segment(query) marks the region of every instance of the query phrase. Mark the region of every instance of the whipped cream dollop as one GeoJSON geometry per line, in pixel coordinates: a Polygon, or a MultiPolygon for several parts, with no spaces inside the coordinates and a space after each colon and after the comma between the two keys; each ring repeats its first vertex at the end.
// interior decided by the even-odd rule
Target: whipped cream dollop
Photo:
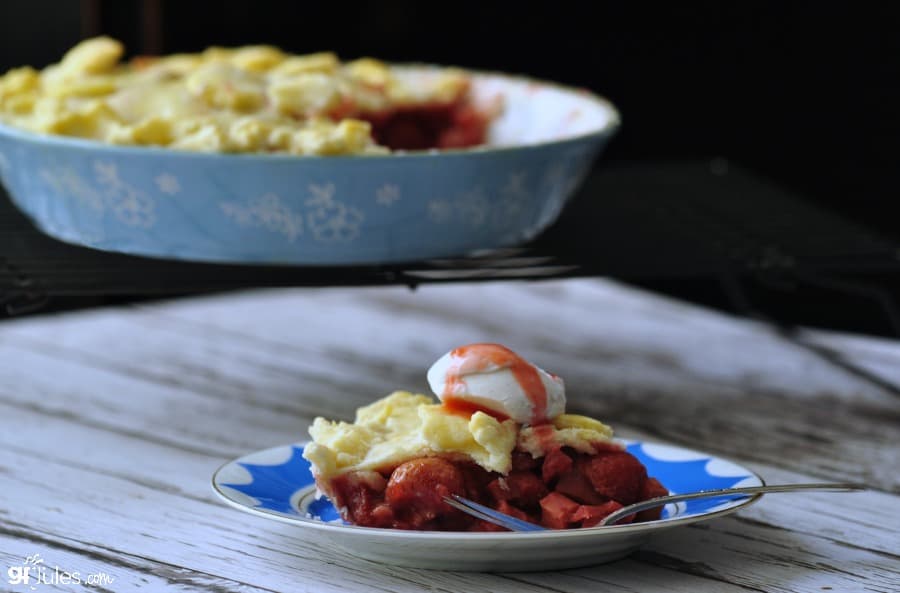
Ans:
{"type": "Polygon", "coordinates": [[[527,361],[501,344],[480,343],[460,347],[448,352],[433,364],[426,374],[430,387],[445,405],[465,409],[483,410],[501,418],[509,418],[520,424],[541,424],[565,412],[565,385],[561,378],[545,371],[527,361]]]}

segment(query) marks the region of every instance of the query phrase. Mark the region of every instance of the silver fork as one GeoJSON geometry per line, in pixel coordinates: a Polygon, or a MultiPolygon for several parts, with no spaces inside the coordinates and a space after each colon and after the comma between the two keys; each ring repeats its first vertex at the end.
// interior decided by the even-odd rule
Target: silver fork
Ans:
{"type": "MultiPolygon", "coordinates": [[[[626,506],[608,515],[599,522],[598,526],[612,526],[626,516],[645,510],[668,504],[690,500],[728,496],[739,496],[744,497],[767,493],[793,492],[807,490],[815,490],[841,492],[865,490],[865,485],[854,483],[801,483],[707,490],[690,493],[675,494],[653,498],[626,506]]],[[[548,530],[545,527],[513,517],[455,494],[443,498],[447,504],[470,515],[508,529],[523,532],[548,530]]]]}

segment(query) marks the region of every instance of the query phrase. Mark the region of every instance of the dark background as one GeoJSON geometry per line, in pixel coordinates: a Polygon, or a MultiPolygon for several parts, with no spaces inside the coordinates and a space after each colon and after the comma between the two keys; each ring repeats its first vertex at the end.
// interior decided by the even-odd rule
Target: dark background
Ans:
{"type": "MultiPolygon", "coordinates": [[[[334,50],[344,58],[371,55],[392,61],[423,61],[521,73],[589,88],[609,98],[621,110],[624,124],[599,166],[625,162],[724,157],[821,206],[892,237],[900,238],[896,211],[900,125],[900,4],[887,2],[864,5],[844,3],[715,3],[559,2],[521,3],[388,1],[361,3],[283,2],[271,0],[227,1],[32,0],[0,3],[0,70],[27,63],[39,67],[55,61],[83,36],[105,32],[124,41],[132,54],[202,50],[205,46],[271,43],[295,52],[334,50]]],[[[653,284],[647,286],[719,305],[697,281],[653,284]]],[[[853,318],[834,307],[834,326],[857,330],[853,318]]],[[[889,275],[880,281],[892,291],[900,282],[889,275]]],[[[878,332],[860,321],[858,329],[878,332]]],[[[827,315],[816,324],[830,325],[827,315]]]]}

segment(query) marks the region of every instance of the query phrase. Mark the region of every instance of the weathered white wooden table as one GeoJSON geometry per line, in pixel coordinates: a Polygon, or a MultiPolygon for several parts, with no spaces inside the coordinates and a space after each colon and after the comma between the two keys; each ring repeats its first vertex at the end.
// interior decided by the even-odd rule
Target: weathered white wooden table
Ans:
{"type": "MultiPolygon", "coordinates": [[[[0,590],[29,591],[29,586],[14,583],[17,569],[39,554],[49,583],[35,590],[322,591],[663,591],[670,592],[793,591],[899,591],[900,583],[900,395],[832,363],[765,326],[714,313],[595,279],[549,282],[426,286],[415,292],[402,288],[281,290],[252,292],[0,322],[0,590]],[[385,567],[323,548],[301,529],[241,513],[217,501],[208,485],[211,473],[224,461],[254,450],[305,439],[307,425],[315,415],[350,418],[355,408],[398,387],[426,391],[425,370],[443,352],[459,344],[486,340],[502,342],[566,379],[571,409],[608,420],[620,435],[678,444],[731,458],[761,473],[768,481],[857,480],[873,485],[867,493],[771,495],[737,515],[663,532],[632,557],[612,564],[560,572],[503,574],[454,573],[385,567]],[[82,580],[81,586],[66,581],[65,572],[82,580]]],[[[801,338],[891,382],[900,383],[900,342],[809,332],[801,338]]]]}

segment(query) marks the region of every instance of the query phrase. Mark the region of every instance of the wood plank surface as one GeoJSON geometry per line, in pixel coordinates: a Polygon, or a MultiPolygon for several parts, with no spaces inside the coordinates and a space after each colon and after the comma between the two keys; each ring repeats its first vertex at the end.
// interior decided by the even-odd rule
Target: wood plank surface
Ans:
{"type": "MultiPolygon", "coordinates": [[[[772,329],[598,279],[547,282],[428,285],[413,292],[401,287],[256,291],[7,321],[0,326],[0,590],[6,585],[6,571],[34,553],[70,572],[110,574],[109,591],[598,591],[895,591],[900,589],[900,399],[890,386],[900,383],[900,343],[816,331],[792,338],[772,329]],[[662,533],[629,559],[586,569],[540,573],[494,574],[429,571],[379,565],[330,549],[293,527],[243,514],[220,503],[209,490],[209,478],[218,465],[246,452],[305,439],[307,426],[316,415],[350,419],[355,408],[398,388],[427,392],[424,372],[435,359],[453,346],[474,341],[499,341],[566,379],[569,409],[595,415],[613,425],[620,436],[671,443],[729,457],[762,474],[768,481],[855,480],[872,484],[872,490],[851,494],[772,495],[736,515],[662,533]],[[882,381],[840,367],[811,345],[834,352],[882,381]]],[[[61,583],[46,590],[74,590],[61,583]]]]}

